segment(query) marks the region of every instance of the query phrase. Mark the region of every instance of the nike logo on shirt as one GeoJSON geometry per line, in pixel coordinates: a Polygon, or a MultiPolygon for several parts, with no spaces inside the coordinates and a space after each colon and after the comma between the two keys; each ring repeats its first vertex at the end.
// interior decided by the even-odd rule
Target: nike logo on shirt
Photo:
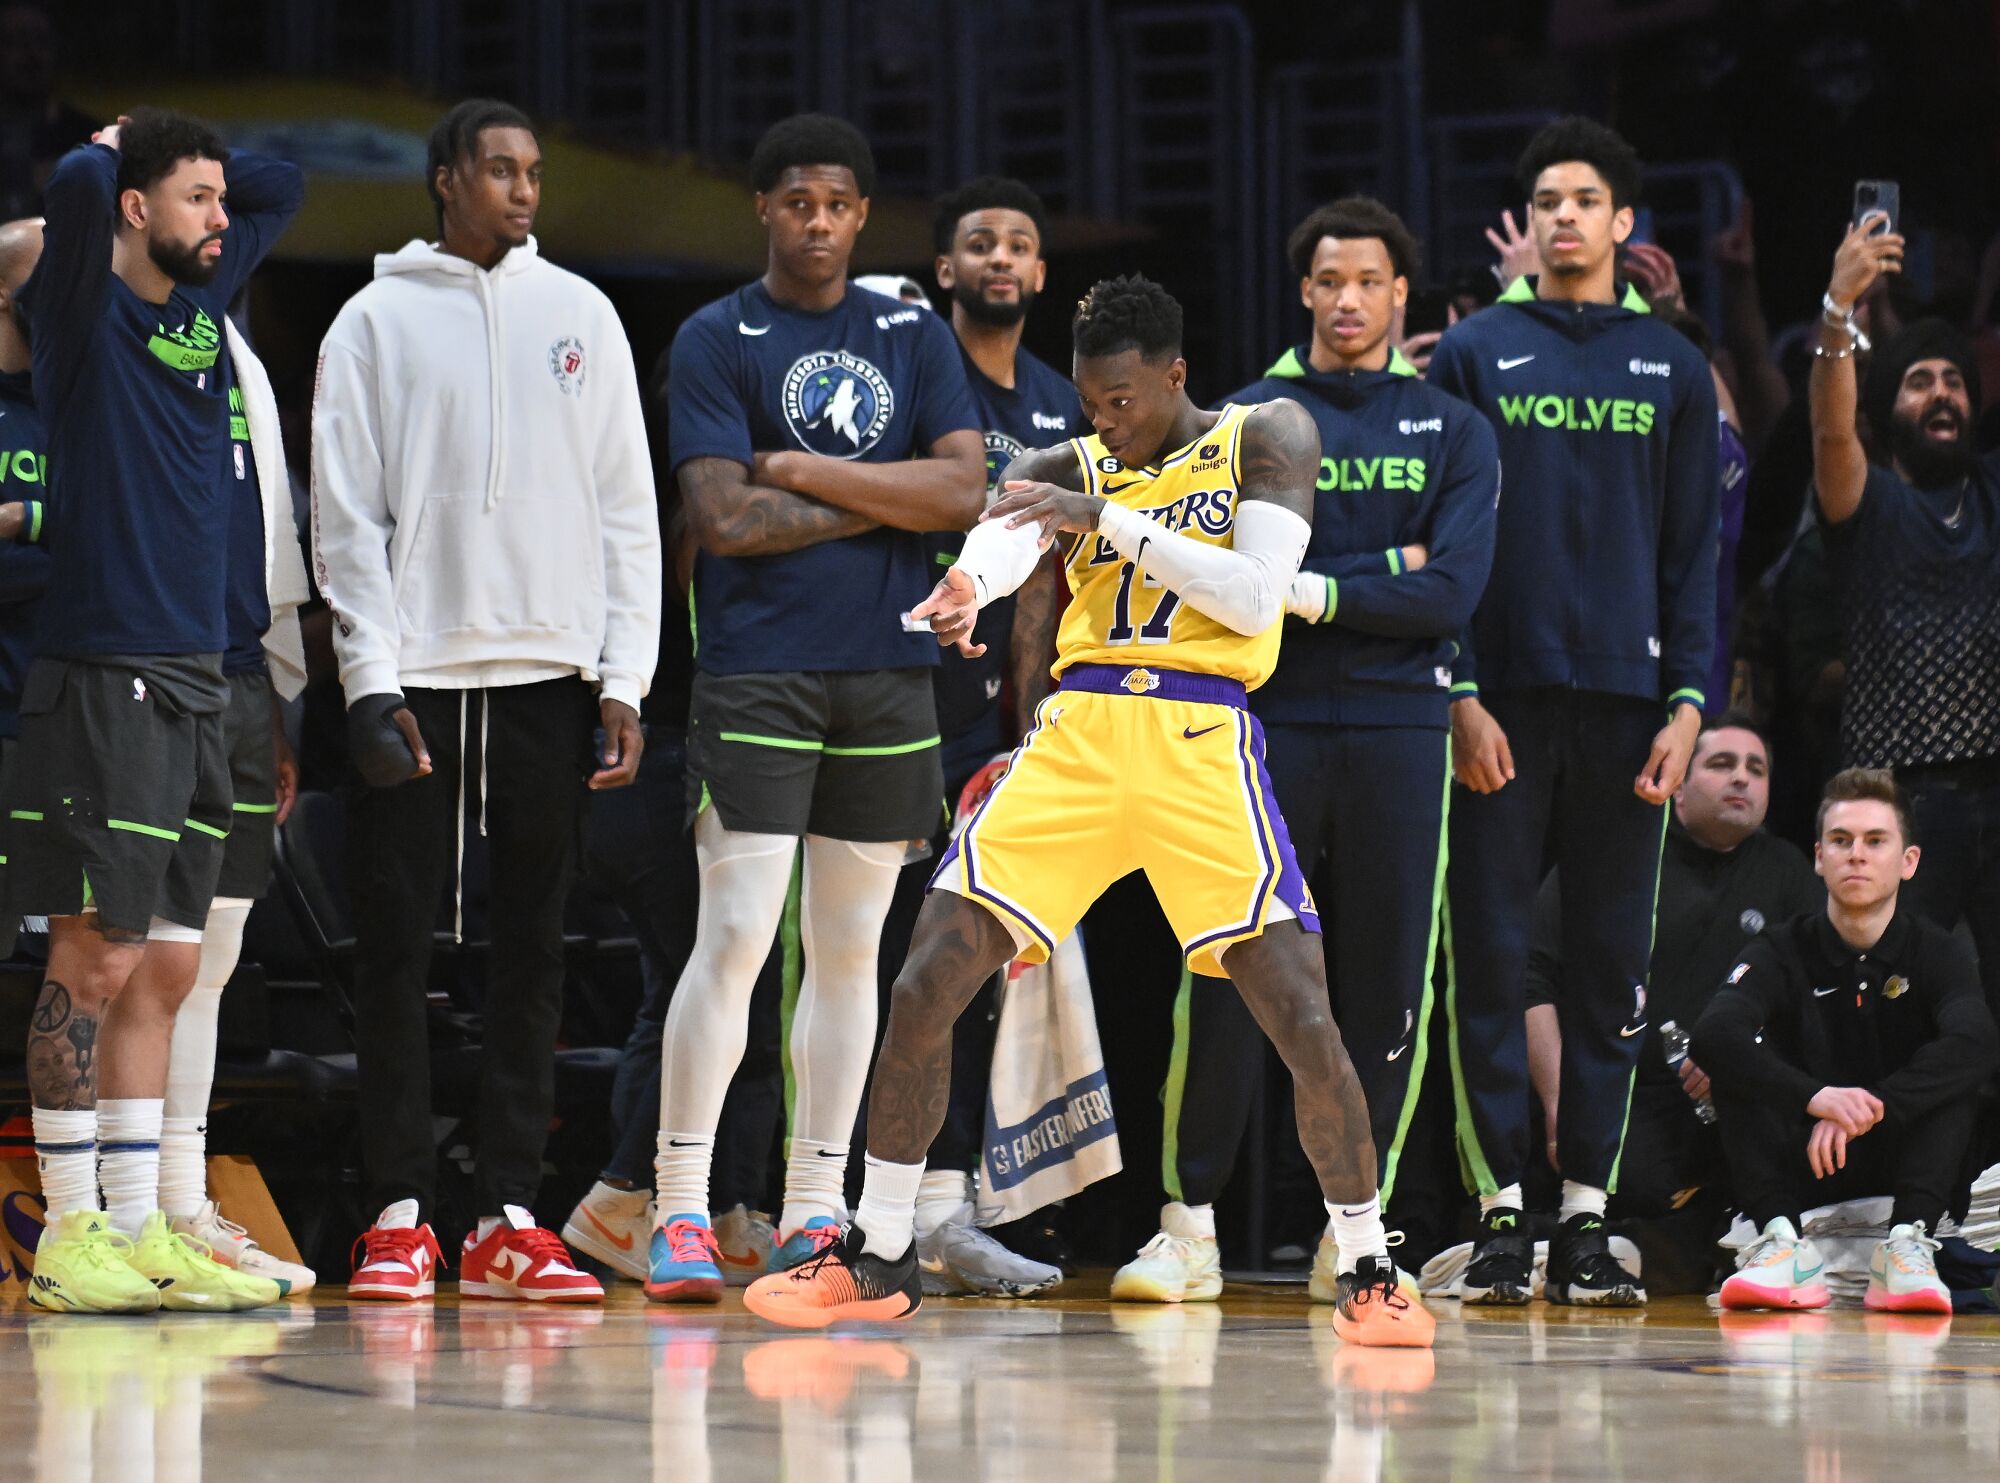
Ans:
{"type": "Polygon", "coordinates": [[[767,334],[771,326],[753,327],[739,320],[739,331],[742,335],[754,337],[767,334]]]}
{"type": "Polygon", "coordinates": [[[1642,1033],[1649,1027],[1643,1023],[1635,1027],[1621,1027],[1619,1031],[1621,1038],[1629,1038],[1642,1033]]]}
{"type": "Polygon", "coordinates": [[[1815,988],[1813,991],[1815,997],[1824,997],[1834,993],[1839,992],[1839,985],[1826,988],[1815,988]]]}
{"type": "Polygon", "coordinates": [[[1532,354],[1513,358],[1503,358],[1496,360],[1497,368],[1503,371],[1517,367],[1535,359],[1535,355],[1532,354]]]}

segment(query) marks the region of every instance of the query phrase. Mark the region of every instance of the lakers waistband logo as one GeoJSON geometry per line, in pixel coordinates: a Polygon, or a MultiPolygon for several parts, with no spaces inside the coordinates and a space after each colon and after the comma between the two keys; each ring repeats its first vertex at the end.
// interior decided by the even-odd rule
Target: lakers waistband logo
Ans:
{"type": "Polygon", "coordinates": [[[1157,674],[1142,667],[1135,667],[1127,672],[1120,682],[1123,688],[1136,695],[1142,695],[1158,689],[1162,678],[1157,674]]]}

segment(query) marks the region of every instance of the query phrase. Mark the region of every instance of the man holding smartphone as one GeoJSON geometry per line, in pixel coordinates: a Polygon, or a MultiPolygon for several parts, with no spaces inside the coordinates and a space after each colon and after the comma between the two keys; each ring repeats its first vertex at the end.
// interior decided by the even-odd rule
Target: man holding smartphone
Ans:
{"type": "Polygon", "coordinates": [[[2000,835],[1986,821],[2000,817],[2000,453],[1978,455],[1971,436],[1980,403],[1978,366],[1969,343],[1941,319],[1918,320],[1872,351],[1865,381],[1856,376],[1854,354],[1869,347],[1854,320],[1857,307],[1883,274],[1900,272],[1905,242],[1882,207],[1884,182],[1861,182],[1855,194],[1859,216],[1836,252],[1815,342],[1809,396],[1814,456],[1814,491],[1843,608],[1848,681],[1841,717],[1842,755],[1848,766],[1891,767],[1910,797],[1915,840],[1923,847],[1924,871],[1909,886],[1914,908],[1947,929],[1964,917],[1973,935],[1988,1006],[2000,1006],[2000,835]],[[1857,408],[1874,436],[1873,462],[1857,428],[1857,408]]]}
{"type": "Polygon", "coordinates": [[[364,1165],[379,1217],[361,1241],[349,1296],[406,1301],[432,1296],[438,1249],[427,1222],[438,1167],[430,1100],[426,994],[432,932],[470,828],[491,836],[491,944],[474,1189],[481,1217],[459,1260],[463,1294],[540,1301],[599,1300],[603,1291],[532,1216],[554,1102],[553,1059],[565,978],[561,927],[589,789],[624,787],[636,776],[642,744],[637,708],[655,668],[662,600],[661,554],[651,468],[631,351],[611,304],[597,288],[541,258],[531,233],[541,193],[541,150],[531,121],[506,103],[471,99],[447,113],[430,137],[428,182],[440,235],[376,259],[376,279],[345,305],[323,342],[314,411],[314,552],[320,588],[331,608],[358,787],[350,811],[349,876],[356,933],[356,1042],[364,1165]]]}

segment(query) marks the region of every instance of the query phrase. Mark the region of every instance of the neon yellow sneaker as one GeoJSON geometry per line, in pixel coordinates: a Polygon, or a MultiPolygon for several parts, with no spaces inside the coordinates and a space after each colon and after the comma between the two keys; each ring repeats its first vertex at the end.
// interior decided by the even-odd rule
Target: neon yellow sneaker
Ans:
{"type": "Polygon", "coordinates": [[[103,1211],[79,1210],[68,1212],[43,1232],[36,1251],[33,1274],[27,1287],[30,1304],[55,1313],[116,1314],[155,1312],[161,1305],[161,1295],[154,1285],[129,1265],[134,1243],[112,1229],[103,1211]]]}
{"type": "Polygon", "coordinates": [[[237,1272],[214,1260],[208,1243],[174,1232],[163,1213],[156,1210],[147,1217],[129,1259],[130,1267],[158,1288],[161,1308],[171,1311],[239,1312],[275,1304],[284,1296],[276,1281],[237,1272]]]}

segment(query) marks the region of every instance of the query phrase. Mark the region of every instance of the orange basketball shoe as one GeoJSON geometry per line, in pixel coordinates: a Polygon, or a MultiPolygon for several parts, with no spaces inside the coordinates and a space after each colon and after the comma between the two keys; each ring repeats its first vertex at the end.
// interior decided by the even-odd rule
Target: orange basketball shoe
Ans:
{"type": "Polygon", "coordinates": [[[752,1313],[784,1326],[818,1329],[839,1321],[891,1321],[905,1319],[920,1309],[922,1294],[914,1240],[901,1257],[891,1262],[864,1250],[863,1233],[852,1224],[818,1254],[798,1266],[763,1277],[745,1289],[744,1304],[752,1313]]]}
{"type": "Polygon", "coordinates": [[[1435,1318],[1403,1288],[1393,1261],[1386,1254],[1362,1259],[1352,1271],[1338,1275],[1333,1325],[1335,1333],[1345,1342],[1360,1345],[1394,1347],[1428,1347],[1434,1342],[1435,1318]]]}

